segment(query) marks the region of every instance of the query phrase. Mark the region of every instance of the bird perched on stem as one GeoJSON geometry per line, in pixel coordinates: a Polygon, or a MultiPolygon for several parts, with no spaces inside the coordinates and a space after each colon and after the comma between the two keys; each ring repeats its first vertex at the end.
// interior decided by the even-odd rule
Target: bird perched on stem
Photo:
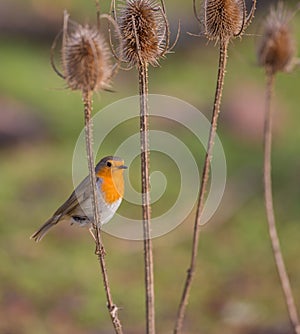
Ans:
{"type": "MultiPolygon", "coordinates": [[[[127,168],[121,158],[112,156],[104,157],[95,167],[97,193],[97,197],[100,214],[101,226],[109,221],[113,216],[120,205],[124,194],[124,180],[123,171],[127,168]]],[[[37,242],[43,238],[50,228],[61,222],[68,222],[72,225],[76,225],[82,227],[88,227],[92,235],[93,235],[92,229],[93,217],[91,198],[91,190],[89,184],[89,179],[87,176],[76,188],[70,196],[56,211],[30,238],[33,239],[37,242]]]]}

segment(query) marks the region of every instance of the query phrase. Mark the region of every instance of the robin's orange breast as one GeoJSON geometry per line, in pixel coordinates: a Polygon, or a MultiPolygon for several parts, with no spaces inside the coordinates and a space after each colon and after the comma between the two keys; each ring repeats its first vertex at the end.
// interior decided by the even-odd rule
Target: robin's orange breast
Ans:
{"type": "Polygon", "coordinates": [[[122,175],[106,176],[101,176],[102,181],[101,184],[101,189],[102,195],[104,199],[107,204],[111,204],[123,197],[124,193],[124,182],[122,174],[120,173],[122,175]]]}

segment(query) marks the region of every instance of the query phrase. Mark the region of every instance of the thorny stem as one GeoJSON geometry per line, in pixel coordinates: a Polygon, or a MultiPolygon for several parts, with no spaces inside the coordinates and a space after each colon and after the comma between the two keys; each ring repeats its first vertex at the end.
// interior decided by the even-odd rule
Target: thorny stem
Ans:
{"type": "Polygon", "coordinates": [[[227,61],[228,39],[220,41],[219,65],[217,83],[210,130],[207,147],[203,169],[199,195],[195,220],[194,227],[192,249],[190,264],[189,268],[187,271],[187,275],[182,295],[177,314],[174,331],[174,334],[178,334],[182,332],[183,322],[190,294],[193,279],[195,273],[201,226],[200,224],[205,198],[205,194],[209,178],[209,172],[213,151],[214,142],[216,134],[221,102],[223,87],[227,61]]]}
{"type": "Polygon", "coordinates": [[[272,246],[274,258],[281,283],[290,319],[296,334],[300,334],[300,325],[297,310],[285,264],[282,253],[276,226],[273,202],[272,188],[271,169],[271,160],[272,138],[272,112],[271,103],[275,76],[273,72],[267,71],[266,103],[264,134],[264,186],[265,204],[270,238],[272,246]]]}
{"type": "Polygon", "coordinates": [[[97,253],[101,251],[102,246],[102,242],[100,233],[99,228],[97,228],[100,224],[100,219],[99,208],[97,204],[96,182],[96,178],[95,174],[94,165],[93,143],[92,126],[91,118],[92,108],[92,92],[88,92],[83,94],[84,111],[85,123],[85,132],[86,148],[88,159],[88,166],[91,188],[91,192],[92,206],[94,214],[94,220],[93,227],[95,231],[96,251],[97,253]]]}
{"type": "Polygon", "coordinates": [[[93,227],[95,232],[96,254],[98,258],[101,269],[104,287],[106,295],[107,302],[107,306],[116,334],[123,334],[121,323],[118,317],[118,307],[113,303],[108,277],[105,260],[105,252],[102,241],[100,230],[100,219],[99,208],[97,204],[96,179],[94,165],[93,142],[91,114],[92,112],[92,92],[83,92],[84,115],[85,123],[85,131],[86,147],[88,159],[88,165],[91,188],[91,199],[93,210],[94,216],[94,220],[93,227]]]}
{"type": "Polygon", "coordinates": [[[141,167],[142,189],[142,203],[143,225],[144,247],[145,278],[146,298],[146,334],[155,334],[155,319],[154,296],[154,286],[153,263],[152,243],[151,236],[151,216],[150,193],[149,168],[149,122],[148,99],[148,64],[140,60],[138,68],[139,74],[139,84],[140,106],[140,133],[141,155],[141,167]]]}

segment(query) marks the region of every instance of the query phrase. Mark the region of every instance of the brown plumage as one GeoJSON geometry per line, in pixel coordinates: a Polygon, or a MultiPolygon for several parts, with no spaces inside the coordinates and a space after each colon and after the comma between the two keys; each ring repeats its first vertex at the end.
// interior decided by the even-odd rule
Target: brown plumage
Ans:
{"type": "MultiPolygon", "coordinates": [[[[95,169],[97,180],[98,204],[100,215],[100,221],[101,225],[107,223],[112,217],[121,203],[124,193],[124,184],[123,171],[127,168],[121,158],[112,156],[109,156],[102,159],[97,165],[95,169]]],[[[31,237],[33,239],[37,242],[41,240],[50,228],[63,221],[72,224],[83,227],[91,227],[93,220],[90,185],[89,177],[86,177],[76,188],[69,197],[54,213],[31,237]]]]}

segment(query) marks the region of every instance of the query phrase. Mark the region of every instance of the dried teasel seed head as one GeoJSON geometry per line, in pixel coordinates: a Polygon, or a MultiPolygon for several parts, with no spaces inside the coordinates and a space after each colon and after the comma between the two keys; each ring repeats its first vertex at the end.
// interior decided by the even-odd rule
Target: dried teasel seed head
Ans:
{"type": "Polygon", "coordinates": [[[97,29],[93,27],[83,26],[73,22],[68,22],[68,15],[65,11],[64,19],[63,40],[61,54],[61,58],[63,74],[62,75],[65,79],[69,88],[73,90],[80,90],[83,92],[89,92],[109,88],[110,81],[113,71],[113,67],[110,61],[111,57],[108,46],[105,40],[97,29]]]}
{"type": "Polygon", "coordinates": [[[168,28],[165,16],[163,10],[155,1],[147,0],[128,0],[120,3],[120,13],[118,21],[121,37],[120,53],[122,61],[126,62],[130,65],[136,65],[141,62],[150,64],[154,66],[158,65],[159,58],[164,55],[167,47],[168,32],[168,28]]]}
{"type": "Polygon", "coordinates": [[[246,10],[244,0],[202,0],[202,21],[204,25],[205,34],[208,39],[217,41],[220,40],[224,41],[229,39],[235,36],[239,36],[242,32],[244,28],[245,22],[246,10]]]}
{"type": "Polygon", "coordinates": [[[263,66],[268,72],[275,73],[279,71],[288,71],[292,69],[296,50],[295,45],[295,41],[292,34],[290,24],[292,13],[284,9],[283,3],[279,1],[277,8],[272,7],[269,14],[266,19],[263,28],[263,36],[259,45],[257,54],[259,65],[263,66]]]}

